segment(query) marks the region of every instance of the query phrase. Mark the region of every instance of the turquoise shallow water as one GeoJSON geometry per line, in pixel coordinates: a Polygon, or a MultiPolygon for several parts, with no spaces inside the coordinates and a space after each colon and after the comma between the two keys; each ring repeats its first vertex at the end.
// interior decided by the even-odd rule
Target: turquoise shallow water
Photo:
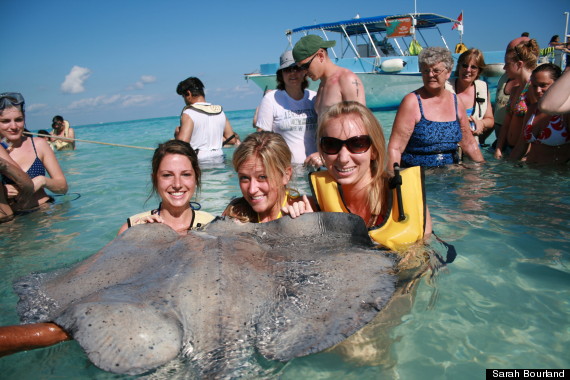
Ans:
{"type": "MultiPolygon", "coordinates": [[[[412,307],[397,315],[386,328],[375,330],[374,343],[384,351],[372,360],[355,360],[331,351],[291,361],[279,372],[283,379],[309,378],[314,379],[345,378],[372,379],[483,378],[485,368],[570,368],[570,321],[570,173],[568,169],[544,171],[504,162],[496,162],[485,152],[488,163],[480,167],[442,170],[428,173],[426,179],[429,205],[437,235],[456,246],[458,257],[438,278],[435,285],[420,282],[412,307]]],[[[156,199],[146,201],[150,188],[149,174],[152,151],[79,143],[77,151],[56,153],[70,184],[70,195],[57,198],[56,204],[45,210],[18,217],[14,222],[0,225],[0,325],[17,324],[16,299],[12,289],[12,280],[34,271],[44,271],[75,263],[93,254],[110,241],[128,216],[155,207],[156,199]]],[[[0,372],[5,379],[51,379],[64,378],[101,379],[122,377],[101,371],[92,365],[74,341],[52,347],[0,358],[0,372]]],[[[171,137],[178,118],[165,118],[83,126],[76,128],[77,138],[122,144],[151,147],[171,137]]],[[[229,165],[232,148],[226,150],[226,165],[204,168],[203,188],[197,199],[205,210],[218,215],[232,196],[240,195],[236,177],[229,165]]],[[[227,112],[233,126],[243,138],[251,131],[252,110],[227,112]]],[[[389,134],[395,111],[375,112],[389,134]]],[[[306,173],[301,170],[293,185],[307,193],[306,173]]]]}

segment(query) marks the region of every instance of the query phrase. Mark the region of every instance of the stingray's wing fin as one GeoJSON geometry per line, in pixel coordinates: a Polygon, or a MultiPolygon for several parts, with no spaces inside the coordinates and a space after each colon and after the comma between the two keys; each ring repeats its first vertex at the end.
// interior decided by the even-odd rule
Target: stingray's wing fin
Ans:
{"type": "Polygon", "coordinates": [[[20,298],[18,305],[18,312],[22,321],[26,323],[51,321],[71,304],[95,292],[106,288],[114,284],[121,283],[132,276],[136,272],[155,265],[158,250],[164,249],[178,240],[179,236],[175,231],[165,225],[159,224],[146,224],[132,227],[113,240],[98,252],[70,268],[66,268],[47,273],[36,273],[17,279],[13,284],[15,292],[20,298]]]}
{"type": "Polygon", "coordinates": [[[101,369],[112,372],[135,375],[140,374],[163,364],[175,358],[181,352],[183,333],[182,328],[177,321],[149,306],[130,303],[112,302],[102,302],[82,303],[71,307],[58,317],[55,322],[71,333],[73,337],[83,348],[92,362],[101,369]]]}
{"type": "Polygon", "coordinates": [[[381,252],[355,248],[343,249],[329,248],[323,248],[326,252],[313,251],[313,260],[293,260],[275,265],[283,268],[275,270],[278,292],[274,308],[263,313],[258,320],[258,350],[267,358],[283,361],[324,350],[345,339],[369,322],[386,304],[392,296],[395,290],[396,277],[393,273],[394,259],[381,252]]]}

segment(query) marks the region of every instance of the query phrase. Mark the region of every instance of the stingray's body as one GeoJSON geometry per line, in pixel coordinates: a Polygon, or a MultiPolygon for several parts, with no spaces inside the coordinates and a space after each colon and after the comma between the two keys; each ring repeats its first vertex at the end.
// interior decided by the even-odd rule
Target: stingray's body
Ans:
{"type": "Polygon", "coordinates": [[[150,224],[133,227],[107,245],[101,251],[70,269],[28,276],[15,282],[15,289],[21,299],[18,308],[23,322],[54,322],[66,329],[83,348],[93,363],[105,370],[117,373],[139,374],[160,366],[179,356],[187,358],[200,378],[229,376],[253,355],[262,354],[266,359],[282,361],[320,351],[336,344],[369,322],[391,297],[395,290],[394,259],[387,252],[374,250],[361,219],[350,214],[314,213],[295,219],[286,217],[270,223],[240,225],[228,220],[215,221],[203,231],[180,236],[165,225],[150,224]]]}

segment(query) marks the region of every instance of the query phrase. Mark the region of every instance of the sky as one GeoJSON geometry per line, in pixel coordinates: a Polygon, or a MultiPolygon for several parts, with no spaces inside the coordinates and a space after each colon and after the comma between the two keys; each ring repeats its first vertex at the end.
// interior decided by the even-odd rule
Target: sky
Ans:
{"type": "MultiPolygon", "coordinates": [[[[190,76],[200,77],[206,88],[206,100],[222,105],[226,111],[256,108],[263,93],[253,82],[244,80],[244,74],[259,69],[259,64],[277,62],[280,54],[288,47],[285,30],[307,25],[350,19],[358,14],[363,17],[410,12],[428,12],[455,18],[463,11],[464,19],[464,44],[484,50],[504,50],[508,42],[526,31],[543,47],[553,34],[559,34],[562,41],[566,23],[564,12],[570,11],[570,0],[524,0],[514,1],[480,0],[467,2],[443,0],[399,0],[388,2],[349,0],[260,1],[246,0],[234,1],[128,0],[17,0],[0,0],[0,34],[3,40],[0,49],[0,92],[21,92],[26,100],[26,123],[29,130],[50,129],[52,117],[58,114],[69,120],[72,126],[149,118],[178,116],[183,106],[182,98],[175,93],[178,82],[190,76]]],[[[459,41],[448,25],[440,27],[451,47],[459,41]]]]}

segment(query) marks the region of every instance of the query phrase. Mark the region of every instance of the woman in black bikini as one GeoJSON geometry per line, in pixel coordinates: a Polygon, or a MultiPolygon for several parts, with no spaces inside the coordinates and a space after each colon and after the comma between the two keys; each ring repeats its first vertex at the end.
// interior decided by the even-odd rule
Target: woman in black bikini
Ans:
{"type": "Polygon", "coordinates": [[[0,136],[2,140],[2,144],[11,157],[28,175],[32,179],[34,186],[34,193],[31,199],[20,200],[18,189],[9,178],[4,178],[2,182],[5,186],[8,197],[12,203],[11,205],[14,210],[19,210],[23,208],[22,203],[31,201],[37,206],[53,200],[43,189],[47,189],[58,194],[65,194],[68,189],[66,179],[54,153],[45,140],[41,139],[36,139],[24,135],[25,125],[24,99],[20,93],[1,93],[0,98],[0,136]]]}

